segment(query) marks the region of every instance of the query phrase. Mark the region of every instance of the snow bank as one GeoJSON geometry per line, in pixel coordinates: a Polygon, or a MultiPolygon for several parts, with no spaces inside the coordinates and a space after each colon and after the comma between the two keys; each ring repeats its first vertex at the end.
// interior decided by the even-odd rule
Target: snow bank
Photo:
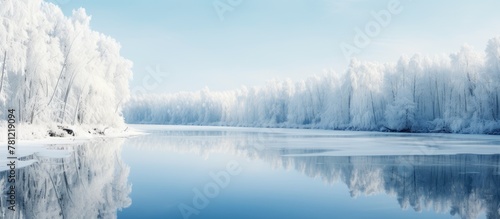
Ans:
{"type": "Polygon", "coordinates": [[[265,87],[242,88],[237,90],[222,92],[213,92],[207,89],[197,92],[185,92],[162,95],[146,95],[133,97],[124,110],[125,120],[130,123],[218,125],[271,127],[338,129],[388,131],[479,133],[500,133],[500,36],[490,40],[484,53],[474,51],[470,46],[465,46],[458,52],[446,56],[428,57],[417,54],[410,58],[402,56],[397,63],[378,63],[353,60],[344,74],[330,72],[301,81],[271,81],[265,87]]]}
{"type": "MultiPolygon", "coordinates": [[[[145,132],[135,128],[129,127],[121,129],[102,127],[94,128],[94,126],[69,126],[67,128],[73,131],[74,135],[68,133],[57,127],[57,125],[30,125],[24,124],[18,128],[18,138],[15,145],[16,149],[16,155],[19,159],[16,168],[22,168],[31,165],[37,161],[29,157],[36,156],[62,158],[70,155],[71,150],[59,150],[60,147],[72,146],[86,144],[90,142],[108,141],[116,141],[113,139],[119,139],[146,134],[145,132]],[[50,137],[48,130],[56,130],[57,137],[50,137]]],[[[8,169],[8,158],[6,129],[2,129],[0,125],[0,148],[5,148],[5,150],[0,150],[0,172],[8,169]]]]}
{"type": "MultiPolygon", "coordinates": [[[[45,125],[29,124],[24,123],[22,124],[16,124],[16,134],[17,140],[16,145],[20,142],[26,142],[37,141],[36,143],[52,144],[52,141],[64,141],[64,139],[70,139],[87,140],[100,137],[126,137],[145,134],[141,131],[130,127],[115,127],[103,125],[66,125],[64,126],[52,123],[46,124],[45,125]]],[[[8,130],[5,122],[0,122],[0,143],[6,143],[8,130]]]]}

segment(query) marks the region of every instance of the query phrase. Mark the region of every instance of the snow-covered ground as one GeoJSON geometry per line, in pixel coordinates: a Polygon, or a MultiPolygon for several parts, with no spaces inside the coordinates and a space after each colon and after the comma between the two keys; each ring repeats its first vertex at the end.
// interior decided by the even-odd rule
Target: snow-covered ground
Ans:
{"type": "MultiPolygon", "coordinates": [[[[118,138],[129,137],[137,135],[146,134],[138,130],[129,127],[124,130],[116,131],[118,130],[111,129],[103,135],[88,132],[88,130],[93,130],[88,127],[72,127],[77,135],[75,136],[67,135],[63,137],[49,137],[47,134],[47,126],[42,126],[26,125],[21,128],[18,128],[16,133],[23,133],[20,138],[16,140],[15,149],[16,147],[16,156],[20,159],[16,165],[16,168],[21,168],[32,164],[37,159],[24,159],[32,155],[47,157],[61,158],[69,156],[72,152],[71,146],[82,144],[96,139],[105,138],[118,138]]],[[[8,155],[6,137],[7,130],[0,130],[2,138],[0,140],[0,171],[3,171],[7,169],[7,159],[8,155]]]]}

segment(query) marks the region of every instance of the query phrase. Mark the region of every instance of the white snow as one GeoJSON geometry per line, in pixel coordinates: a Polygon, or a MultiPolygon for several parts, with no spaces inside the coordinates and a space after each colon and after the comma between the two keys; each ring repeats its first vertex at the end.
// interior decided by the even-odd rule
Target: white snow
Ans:
{"type": "MultiPolygon", "coordinates": [[[[56,137],[48,137],[47,135],[39,136],[35,138],[31,135],[24,136],[21,140],[17,139],[15,145],[17,159],[23,159],[30,156],[36,156],[52,158],[62,158],[67,157],[72,153],[71,146],[87,143],[93,140],[99,139],[116,138],[124,138],[147,134],[134,128],[128,127],[126,131],[121,130],[112,132],[113,130],[106,132],[104,136],[91,134],[89,133],[76,136],[56,137]]],[[[3,171],[7,169],[8,158],[7,142],[2,140],[8,139],[3,135],[7,133],[2,131],[2,139],[0,139],[0,164],[0,171],[3,171]]],[[[31,165],[36,162],[34,158],[27,160],[18,160],[17,162],[16,168],[20,168],[31,165]]],[[[35,126],[25,126],[22,131],[38,133],[37,132],[48,130],[46,128],[35,126]]],[[[87,132],[85,128],[79,127],[74,131],[83,133],[87,132]]]]}

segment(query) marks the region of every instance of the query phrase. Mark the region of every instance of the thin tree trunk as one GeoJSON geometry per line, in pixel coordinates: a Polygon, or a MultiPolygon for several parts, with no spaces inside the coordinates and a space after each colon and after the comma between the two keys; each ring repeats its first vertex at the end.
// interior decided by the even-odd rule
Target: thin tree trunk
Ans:
{"type": "Polygon", "coordinates": [[[22,122],[22,112],[21,103],[21,99],[18,99],[18,103],[19,113],[19,120],[18,121],[22,122]]]}
{"type": "Polygon", "coordinates": [[[351,98],[352,94],[351,92],[353,91],[349,91],[347,105],[347,123],[349,124],[351,121],[351,98]]]}
{"type": "Polygon", "coordinates": [[[416,103],[416,73],[415,73],[413,81],[413,102],[416,103]]]}
{"type": "Polygon", "coordinates": [[[76,73],[73,73],[73,74],[68,84],[68,87],[67,87],[65,96],[64,101],[64,105],[61,118],[61,124],[62,122],[63,124],[66,111],[67,103],[71,89],[71,88],[73,84],[75,76],[76,78],[76,73]]]}
{"type": "MultiPolygon", "coordinates": [[[[73,44],[77,38],[76,36],[71,43],[69,47],[68,52],[66,54],[63,65],[61,69],[61,71],[55,86],[54,89],[53,93],[47,105],[48,107],[52,101],[57,90],[58,85],[62,76],[67,65],[68,58],[72,48],[73,44]]],[[[80,33],[77,34],[77,35],[78,36],[80,33]]]]}
{"type": "MultiPolygon", "coordinates": [[[[86,87],[87,87],[89,80],[90,77],[88,75],[87,77],[83,87],[82,88],[80,94],[78,96],[77,100],[77,104],[75,108],[75,111],[73,121],[72,123],[75,124],[76,119],[80,117],[78,114],[78,113],[80,106],[81,102],[81,98],[84,92],[86,87]]],[[[80,123],[81,125],[81,121],[79,121],[80,123]]],[[[79,118],[78,120],[80,120],[79,118]]]]}
{"type": "Polygon", "coordinates": [[[377,121],[376,117],[374,104],[372,92],[370,91],[371,104],[373,117],[374,124],[375,126],[377,125],[377,121]]]}
{"type": "Polygon", "coordinates": [[[3,85],[3,81],[5,69],[6,61],[6,56],[7,52],[5,50],[4,55],[4,57],[2,70],[2,74],[0,80],[0,95],[2,90],[3,85]]]}
{"type": "Polygon", "coordinates": [[[495,92],[495,97],[492,96],[491,99],[492,97],[491,107],[492,112],[492,116],[495,121],[497,120],[497,117],[500,111],[499,101],[499,97],[497,92],[495,92]]]}
{"type": "Polygon", "coordinates": [[[74,125],[76,120],[78,116],[78,112],[80,105],[81,98],[81,94],[80,94],[77,101],[77,105],[76,105],[74,114],[73,118],[72,125],[74,125]]]}
{"type": "Polygon", "coordinates": [[[35,115],[35,110],[38,100],[38,98],[35,98],[35,102],[33,106],[32,112],[31,113],[30,124],[33,124],[34,119],[35,115]]]}
{"type": "Polygon", "coordinates": [[[53,94],[52,94],[50,99],[47,105],[51,105],[50,104],[52,101],[54,97],[59,83],[65,68],[66,68],[67,55],[66,58],[61,69],[60,74],[57,81],[55,86],[54,89],[53,94]]]}

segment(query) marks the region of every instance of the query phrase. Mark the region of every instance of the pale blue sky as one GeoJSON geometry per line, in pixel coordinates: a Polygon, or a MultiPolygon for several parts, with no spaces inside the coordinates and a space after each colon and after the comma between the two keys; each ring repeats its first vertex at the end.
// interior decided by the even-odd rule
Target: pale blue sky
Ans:
{"type": "MultiPolygon", "coordinates": [[[[271,79],[303,79],[314,74],[321,74],[324,69],[345,70],[348,63],[340,48],[342,42],[352,44],[356,27],[363,29],[368,22],[375,21],[370,12],[388,9],[389,0],[244,0],[231,11],[224,14],[224,22],[220,19],[213,5],[216,0],[154,0],[146,1],[51,0],[61,7],[66,14],[70,14],[72,9],[83,7],[92,17],[91,25],[93,29],[111,36],[122,44],[122,55],[134,62],[134,78],[130,87],[140,87],[147,72],[146,67],[159,68],[165,79],[152,88],[150,92],[196,91],[207,87],[213,90],[224,90],[238,88],[242,85],[261,85],[271,79]]],[[[396,61],[401,54],[439,54],[457,51],[466,42],[482,52],[488,39],[500,35],[500,0],[470,1],[460,0],[426,1],[400,0],[402,12],[392,16],[390,24],[382,28],[380,34],[371,38],[372,42],[356,55],[359,59],[375,61],[396,61]]],[[[217,0],[224,3],[232,0],[217,0]]]]}

